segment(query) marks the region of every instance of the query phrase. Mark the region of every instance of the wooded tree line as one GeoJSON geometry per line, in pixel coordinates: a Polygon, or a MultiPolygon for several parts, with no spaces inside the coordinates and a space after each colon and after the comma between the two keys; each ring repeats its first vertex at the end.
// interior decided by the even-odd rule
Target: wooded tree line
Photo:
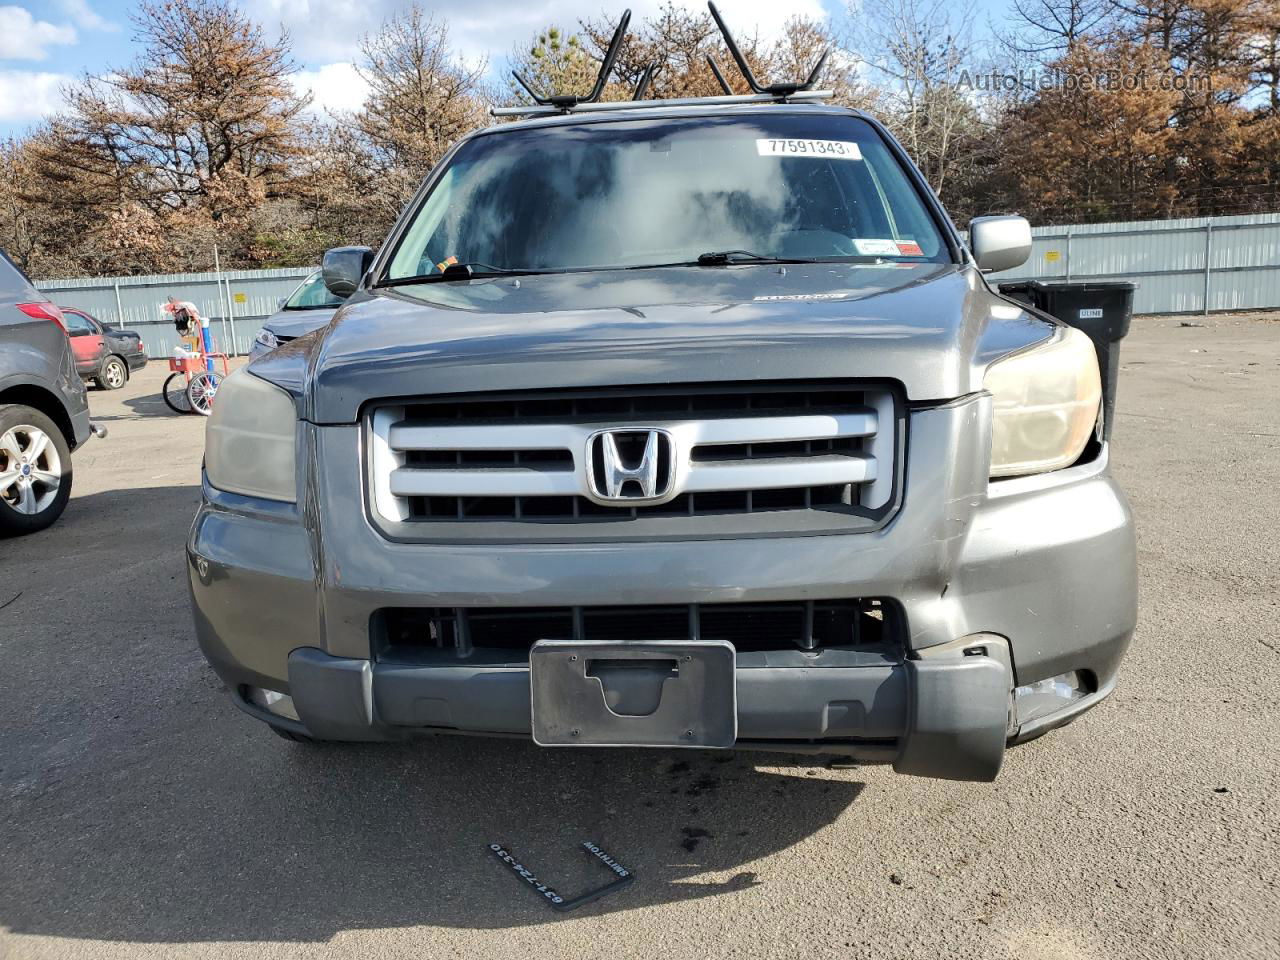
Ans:
{"type": "MultiPolygon", "coordinates": [[[[351,114],[319,114],[297,89],[289,36],[273,36],[230,0],[143,0],[133,20],[140,53],[134,63],[78,80],[66,91],[67,109],[24,137],[0,144],[0,246],[35,276],[208,270],[217,244],[225,267],[313,264],[328,245],[378,243],[428,171],[459,136],[489,122],[492,105],[527,102],[515,80],[494,82],[488,64],[465,61],[452,44],[446,18],[411,5],[362,39],[357,67],[370,91],[361,109],[351,114]]],[[[841,23],[793,19],[773,41],[745,34],[737,39],[758,75],[781,79],[803,77],[824,47],[835,50],[821,84],[837,91],[837,101],[868,109],[891,127],[961,225],[973,214],[1017,211],[1039,222],[1062,223],[1280,210],[1280,0],[1014,0],[994,42],[974,43],[973,10],[950,0],[855,0],[841,23]]],[[[708,15],[670,6],[631,29],[605,98],[629,98],[647,65],[658,64],[647,96],[666,98],[720,93],[706,56],[716,56],[735,92],[747,92],[708,15]]],[[[599,19],[548,27],[510,55],[510,65],[543,91],[584,92],[591,87],[614,24],[599,19]]]]}

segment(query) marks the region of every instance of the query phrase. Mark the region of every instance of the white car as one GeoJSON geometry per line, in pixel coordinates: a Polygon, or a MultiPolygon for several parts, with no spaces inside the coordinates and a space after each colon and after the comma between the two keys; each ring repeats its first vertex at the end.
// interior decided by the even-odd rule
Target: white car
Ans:
{"type": "Polygon", "coordinates": [[[325,326],[345,300],[330,292],[325,285],[321,272],[317,271],[310,275],[286,298],[281,301],[279,310],[267,320],[253,343],[249,356],[252,361],[269,352],[278,346],[325,326]]]}

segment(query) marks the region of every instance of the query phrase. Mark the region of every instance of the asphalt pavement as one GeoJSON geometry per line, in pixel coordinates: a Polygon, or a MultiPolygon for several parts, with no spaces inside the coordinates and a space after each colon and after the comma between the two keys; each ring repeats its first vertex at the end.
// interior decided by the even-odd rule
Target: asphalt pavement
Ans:
{"type": "Polygon", "coordinates": [[[118,393],[92,392],[92,411],[112,432],[76,454],[74,499],[58,526],[29,538],[0,542],[0,957],[574,957],[1011,957],[1029,960],[1159,957],[1280,958],[1280,319],[1235,317],[1139,319],[1125,344],[1113,462],[1137,513],[1141,586],[1139,629],[1113,698],[1072,725],[1012,751],[996,784],[960,784],[899,777],[883,766],[833,770],[809,759],[770,755],[544,750],[523,742],[444,737],[411,744],[298,746],[279,739],[234,708],[195,646],[184,579],[183,542],[197,501],[203,420],[171,414],[157,395],[165,372],[155,362],[118,393]],[[570,914],[556,914],[487,851],[499,842],[567,895],[610,879],[577,848],[593,840],[638,876],[630,888],[570,914]]]}

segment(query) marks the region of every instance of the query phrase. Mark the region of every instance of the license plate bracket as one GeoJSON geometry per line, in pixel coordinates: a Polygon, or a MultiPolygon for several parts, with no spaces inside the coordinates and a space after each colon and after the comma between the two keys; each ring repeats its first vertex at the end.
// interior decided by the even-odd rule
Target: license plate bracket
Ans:
{"type": "Polygon", "coordinates": [[[488,848],[496,858],[510,869],[517,878],[541,895],[552,908],[560,912],[568,912],[629,886],[635,879],[634,872],[624,867],[593,841],[583,841],[580,847],[587,855],[607,867],[615,877],[610,882],[570,898],[563,896],[554,888],[540,880],[509,851],[502,844],[491,843],[488,848]]]}
{"type": "Polygon", "coordinates": [[[736,682],[736,652],[731,644],[721,641],[641,641],[627,642],[542,640],[532,646],[530,656],[532,739],[541,746],[623,746],[732,748],[737,736],[736,682]]]}

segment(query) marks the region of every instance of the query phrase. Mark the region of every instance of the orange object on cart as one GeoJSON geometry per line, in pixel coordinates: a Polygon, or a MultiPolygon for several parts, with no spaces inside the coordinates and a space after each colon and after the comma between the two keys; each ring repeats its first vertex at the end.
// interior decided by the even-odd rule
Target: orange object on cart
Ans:
{"type": "Polygon", "coordinates": [[[179,358],[174,356],[169,359],[169,367],[170,371],[192,375],[205,369],[205,357],[197,354],[179,358]]]}

